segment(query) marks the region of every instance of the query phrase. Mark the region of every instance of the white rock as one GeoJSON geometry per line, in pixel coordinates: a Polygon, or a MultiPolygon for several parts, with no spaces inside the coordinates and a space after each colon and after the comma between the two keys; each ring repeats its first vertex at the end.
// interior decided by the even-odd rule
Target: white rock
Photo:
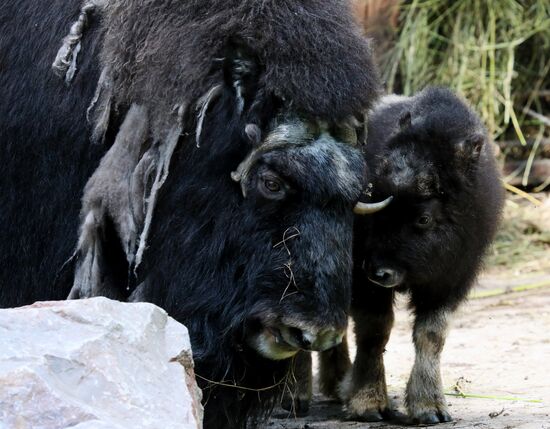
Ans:
{"type": "Polygon", "coordinates": [[[122,303],[104,298],[94,298],[84,300],[37,303],[31,306],[0,310],[0,429],[62,429],[151,429],[202,428],[201,393],[195,382],[189,337],[186,328],[168,316],[162,309],[147,303],[122,303]]]}

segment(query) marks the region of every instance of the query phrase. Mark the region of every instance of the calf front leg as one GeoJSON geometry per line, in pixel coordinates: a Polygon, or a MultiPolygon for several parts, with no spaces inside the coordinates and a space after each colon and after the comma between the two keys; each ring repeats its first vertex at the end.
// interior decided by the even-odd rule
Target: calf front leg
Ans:
{"type": "Polygon", "coordinates": [[[422,313],[416,315],[414,326],[413,339],[416,353],[415,362],[406,389],[406,404],[409,415],[413,423],[420,424],[434,424],[453,420],[449,413],[443,391],[440,370],[440,357],[447,335],[449,312],[441,309],[434,312],[422,313]]]}
{"type": "Polygon", "coordinates": [[[348,372],[344,381],[341,386],[341,392],[349,419],[368,421],[379,421],[391,416],[391,406],[388,399],[383,358],[384,348],[389,338],[394,319],[393,314],[393,291],[375,286],[371,286],[373,290],[372,296],[368,297],[367,302],[361,302],[362,307],[353,309],[353,315],[357,347],[357,353],[352,370],[348,372]]]}
{"type": "Polygon", "coordinates": [[[332,399],[339,399],[338,387],[351,367],[347,342],[347,336],[344,336],[342,343],[335,347],[320,353],[319,358],[320,372],[319,376],[320,384],[320,391],[326,396],[332,399]]]}

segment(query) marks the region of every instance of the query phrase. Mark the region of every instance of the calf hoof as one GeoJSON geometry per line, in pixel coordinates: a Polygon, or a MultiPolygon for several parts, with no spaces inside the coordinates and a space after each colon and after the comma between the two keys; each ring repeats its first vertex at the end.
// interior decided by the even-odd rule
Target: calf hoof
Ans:
{"type": "Polygon", "coordinates": [[[440,423],[444,423],[452,421],[452,417],[446,410],[440,409],[436,409],[416,413],[410,417],[413,424],[423,424],[432,425],[440,423]]]}
{"type": "Polygon", "coordinates": [[[346,408],[347,413],[345,418],[350,421],[376,422],[383,421],[388,421],[400,424],[406,424],[410,421],[405,414],[401,413],[397,410],[389,408],[381,409],[365,410],[359,411],[357,410],[351,411],[348,405],[346,408]]]}
{"type": "Polygon", "coordinates": [[[387,398],[374,395],[371,389],[357,391],[346,403],[345,409],[347,419],[352,420],[370,422],[376,422],[384,420],[392,420],[394,412],[389,405],[387,398]]]}
{"type": "Polygon", "coordinates": [[[297,396],[293,398],[289,396],[285,396],[281,402],[281,407],[289,412],[293,415],[299,417],[307,416],[309,412],[311,398],[304,396],[297,396]]]}

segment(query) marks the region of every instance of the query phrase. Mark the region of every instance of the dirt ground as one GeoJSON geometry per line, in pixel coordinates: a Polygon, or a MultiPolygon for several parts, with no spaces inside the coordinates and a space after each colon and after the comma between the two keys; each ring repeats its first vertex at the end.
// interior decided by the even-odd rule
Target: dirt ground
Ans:
{"type": "MultiPolygon", "coordinates": [[[[440,428],[550,429],[550,251],[541,259],[539,254],[536,269],[523,269],[513,266],[492,268],[482,276],[471,299],[455,315],[442,359],[442,375],[446,393],[457,394],[456,384],[465,395],[477,395],[491,398],[446,396],[454,421],[436,426],[440,428]],[[518,292],[510,290],[518,286],[526,290],[518,292]]],[[[397,302],[396,322],[385,355],[386,370],[389,393],[402,406],[404,389],[414,358],[411,336],[411,321],[404,297],[397,302]]],[[[295,418],[282,410],[277,410],[267,427],[271,429],[344,429],[377,428],[394,429],[402,426],[386,423],[369,423],[342,421],[341,405],[326,400],[316,391],[309,417],[295,418]]],[[[352,354],[356,351],[351,343],[352,354]]],[[[545,206],[550,209],[548,199],[545,206]]],[[[314,364],[314,375],[318,368],[314,364]]]]}
{"type": "MultiPolygon", "coordinates": [[[[456,314],[442,358],[442,376],[447,393],[456,393],[455,384],[467,395],[489,396],[493,398],[479,398],[447,396],[454,422],[437,426],[443,428],[550,429],[550,272],[541,275],[508,279],[503,285],[502,279],[489,276],[483,278],[477,291],[493,291],[498,283],[498,288],[529,284],[533,285],[548,284],[525,292],[513,292],[485,298],[472,299],[456,314]]],[[[402,404],[403,392],[414,357],[411,339],[410,319],[404,300],[399,300],[395,326],[385,356],[389,395],[402,404]]],[[[384,423],[341,422],[341,405],[326,400],[316,392],[310,416],[303,418],[294,418],[284,411],[278,410],[267,427],[277,429],[396,428],[400,426],[384,423]]]]}

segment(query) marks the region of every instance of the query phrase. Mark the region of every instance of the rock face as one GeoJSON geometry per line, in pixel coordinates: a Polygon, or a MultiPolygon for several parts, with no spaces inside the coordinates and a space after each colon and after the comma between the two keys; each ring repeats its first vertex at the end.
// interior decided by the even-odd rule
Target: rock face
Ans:
{"type": "Polygon", "coordinates": [[[162,309],[147,303],[121,303],[101,297],[83,300],[58,302],[43,302],[21,308],[0,310],[0,429],[54,429],[69,428],[76,429],[143,429],[202,428],[201,393],[195,382],[192,364],[189,336],[186,328],[168,316],[162,309]]]}

